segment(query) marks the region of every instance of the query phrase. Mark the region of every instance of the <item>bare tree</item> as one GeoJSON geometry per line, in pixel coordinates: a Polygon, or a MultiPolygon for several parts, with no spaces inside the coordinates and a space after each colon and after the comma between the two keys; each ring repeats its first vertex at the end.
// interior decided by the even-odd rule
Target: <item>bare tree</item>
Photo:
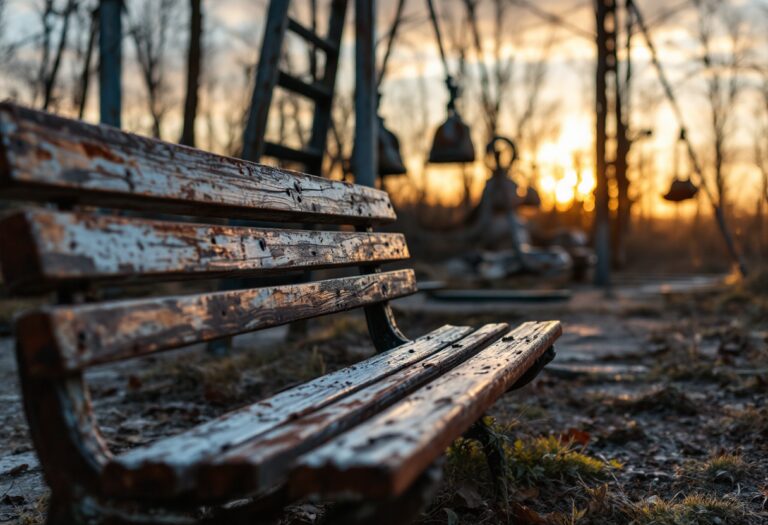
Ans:
{"type": "Polygon", "coordinates": [[[6,8],[9,0],[0,0],[0,65],[6,62],[7,58],[8,58],[7,54],[8,52],[6,46],[6,8]]]}
{"type": "Polygon", "coordinates": [[[759,194],[757,198],[755,218],[756,223],[757,255],[762,258],[765,252],[764,229],[764,213],[768,200],[768,70],[761,68],[756,68],[761,80],[758,89],[758,104],[756,114],[756,124],[753,131],[753,149],[754,161],[759,171],[760,176],[759,187],[759,194]]]}
{"type": "Polygon", "coordinates": [[[41,50],[38,71],[33,88],[34,92],[33,98],[36,102],[43,92],[49,67],[54,27],[54,19],[55,15],[54,8],[54,0],[45,0],[43,4],[38,7],[38,14],[42,27],[42,31],[40,41],[40,48],[41,50]]]}
{"type": "Polygon", "coordinates": [[[44,75],[42,79],[43,91],[43,109],[48,109],[51,103],[55,84],[61,65],[63,56],[68,44],[68,37],[71,18],[78,6],[77,0],[68,0],[63,10],[59,15],[61,19],[61,27],[58,41],[52,61],[48,70],[43,72],[44,75]]]}
{"type": "MultiPolygon", "coordinates": [[[[78,118],[83,119],[90,85],[90,80],[93,73],[93,58],[98,32],[98,7],[91,6],[87,9],[78,11],[76,19],[80,30],[85,29],[88,38],[82,43],[78,40],[75,48],[77,61],[81,66],[79,71],[76,71],[74,80],[73,101],[78,110],[78,118]]],[[[76,29],[76,33],[83,32],[76,29]]]]}
{"type": "Polygon", "coordinates": [[[710,135],[708,149],[711,153],[711,173],[714,179],[717,196],[717,206],[725,209],[728,204],[727,164],[730,160],[731,142],[737,115],[736,106],[745,86],[741,70],[744,66],[748,51],[748,44],[742,21],[737,10],[732,7],[729,2],[718,0],[694,0],[698,12],[697,27],[697,36],[701,53],[699,60],[703,68],[706,99],[709,111],[710,135]],[[724,45],[715,42],[723,36],[724,45]]]}
{"type": "Polygon", "coordinates": [[[190,10],[189,41],[187,59],[187,72],[186,95],[184,109],[184,120],[180,143],[189,146],[195,146],[195,122],[197,114],[201,68],[201,45],[203,30],[202,0],[190,0],[190,10]]]}
{"type": "Polygon", "coordinates": [[[327,155],[328,165],[324,172],[329,177],[335,177],[338,172],[342,180],[351,179],[352,174],[347,159],[351,158],[354,133],[354,98],[352,92],[339,93],[334,97],[334,101],[327,155]]]}
{"type": "Polygon", "coordinates": [[[132,19],[129,31],[136,47],[137,59],[146,91],[148,108],[152,118],[152,135],[157,138],[161,137],[163,120],[170,106],[167,87],[165,82],[167,69],[167,49],[170,38],[174,30],[178,4],[178,0],[145,0],[132,11],[132,19]]]}
{"type": "MultiPolygon", "coordinates": [[[[487,58],[482,41],[477,11],[480,0],[462,0],[466,9],[467,18],[463,31],[469,26],[478,63],[481,100],[481,111],[486,129],[486,140],[499,133],[502,126],[502,115],[510,115],[513,136],[521,153],[527,151],[533,156],[544,139],[555,134],[559,128],[557,119],[552,118],[560,106],[557,102],[542,100],[543,87],[548,77],[550,56],[556,40],[557,31],[554,25],[542,45],[537,58],[523,62],[516,61],[513,53],[505,53],[505,39],[515,38],[515,32],[509,29],[512,22],[510,0],[490,0],[493,16],[491,56],[487,58]]],[[[535,176],[537,166],[533,165],[531,177],[535,176]]]]}
{"type": "MultiPolygon", "coordinates": [[[[554,118],[560,107],[559,101],[548,101],[542,100],[543,87],[548,77],[549,69],[549,62],[557,31],[553,28],[540,50],[538,57],[523,64],[516,69],[523,70],[515,77],[514,88],[510,96],[511,113],[514,120],[515,130],[513,136],[521,151],[527,151],[533,156],[538,150],[544,140],[556,134],[559,130],[559,119],[554,118]]],[[[534,172],[536,167],[532,166],[534,172]]]]}
{"type": "Polygon", "coordinates": [[[762,76],[761,83],[759,87],[760,103],[759,110],[756,117],[757,123],[754,133],[753,142],[754,160],[760,172],[761,178],[761,196],[768,204],[768,71],[760,71],[762,76]]]}
{"type": "Polygon", "coordinates": [[[486,62],[477,9],[479,4],[479,0],[463,0],[467,15],[467,19],[477,59],[481,88],[482,112],[486,126],[487,140],[491,138],[498,133],[500,116],[503,102],[508,94],[512,83],[514,67],[514,59],[512,55],[505,57],[502,53],[503,36],[508,33],[507,14],[508,3],[504,0],[492,0],[494,12],[493,53],[490,67],[486,62]]]}

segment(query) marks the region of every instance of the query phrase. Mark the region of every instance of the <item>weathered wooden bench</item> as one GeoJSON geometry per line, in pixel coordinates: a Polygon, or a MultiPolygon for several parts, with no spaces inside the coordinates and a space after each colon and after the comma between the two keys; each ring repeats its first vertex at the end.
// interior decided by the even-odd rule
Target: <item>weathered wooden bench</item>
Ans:
{"type": "MultiPolygon", "coordinates": [[[[551,357],[560,329],[558,322],[529,322],[511,330],[507,324],[489,324],[476,329],[448,325],[410,341],[397,328],[388,301],[417,291],[413,270],[380,271],[380,265],[409,257],[403,235],[373,232],[371,226],[396,219],[386,192],[245,162],[2,103],[0,107],[0,188],[2,198],[47,204],[14,213],[0,224],[1,265],[6,283],[15,294],[50,294],[53,304],[21,315],[15,325],[19,371],[28,423],[52,496],[48,517],[51,524],[94,523],[186,523],[189,510],[218,504],[217,522],[231,524],[244,516],[263,515],[268,501],[279,506],[302,496],[351,494],[365,502],[401,502],[430,479],[434,463],[453,440],[466,432],[501,395],[530,381],[551,357]],[[323,376],[179,434],[120,454],[112,454],[99,433],[83,374],[90,367],[359,307],[364,308],[371,338],[378,354],[358,364],[323,376]],[[351,267],[361,269],[356,275],[305,283],[169,296],[113,297],[133,284],[192,279],[251,277],[291,271],[351,267]],[[313,231],[213,224],[215,218],[292,223],[324,223],[356,226],[355,230],[313,231]],[[93,290],[109,289],[106,300],[93,290]]],[[[389,506],[386,517],[394,519],[399,504],[389,506]]]]}

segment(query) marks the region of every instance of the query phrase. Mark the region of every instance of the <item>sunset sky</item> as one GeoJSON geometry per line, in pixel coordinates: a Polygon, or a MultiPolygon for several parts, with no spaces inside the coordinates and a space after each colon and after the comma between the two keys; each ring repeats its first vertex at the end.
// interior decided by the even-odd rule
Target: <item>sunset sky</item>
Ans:
{"type": "MultiPolygon", "coordinates": [[[[551,109],[537,124],[543,131],[535,149],[523,145],[520,166],[520,181],[525,181],[535,163],[538,170],[537,184],[547,206],[565,206],[575,198],[590,205],[594,176],[594,43],[588,36],[594,32],[593,6],[589,0],[550,0],[531,3],[566,20],[568,27],[556,27],[511,0],[504,21],[503,58],[514,57],[515,79],[502,107],[501,133],[514,134],[515,126],[512,107],[521,103],[518,86],[529,64],[546,59],[547,68],[537,106],[551,109]]],[[[446,91],[438,52],[423,0],[408,0],[404,22],[382,88],[382,112],[389,127],[399,135],[410,172],[408,180],[393,183],[390,188],[405,195],[426,183],[430,198],[451,204],[462,198],[462,179],[459,167],[429,167],[424,175],[422,166],[434,129],[445,116],[446,91]]],[[[200,147],[224,151],[231,123],[250,98],[246,67],[257,60],[266,0],[210,0],[206,2],[207,56],[203,107],[211,117],[198,119],[200,147]]],[[[677,212],[660,198],[672,176],[672,150],[679,127],[665,100],[641,35],[633,36],[632,129],[653,129],[653,137],[638,143],[633,152],[633,178],[640,177],[638,166],[643,164],[642,182],[636,186],[646,191],[640,206],[660,215],[677,212]]],[[[650,26],[665,68],[680,99],[690,136],[705,159],[710,151],[701,145],[708,140],[708,113],[702,107],[704,73],[697,59],[701,50],[695,38],[697,18],[692,2],[636,0],[650,26]]],[[[39,1],[9,0],[2,39],[5,43],[22,42],[13,65],[1,64],[0,98],[12,97],[31,103],[24,74],[34,70],[36,55],[34,39],[41,29],[35,8],[39,1]]],[[[746,70],[743,80],[745,84],[731,132],[733,153],[728,166],[735,201],[753,207],[752,196],[758,188],[758,174],[752,162],[752,142],[756,131],[755,116],[760,105],[754,88],[761,80],[746,70]],[[748,190],[736,193],[736,186],[748,190]]],[[[164,139],[178,139],[183,98],[186,2],[181,2],[177,27],[171,32],[167,52],[168,115],[163,128],[164,139]]],[[[124,127],[147,134],[150,118],[142,105],[144,93],[133,58],[134,45],[126,39],[124,127]]],[[[750,63],[765,63],[767,16],[764,1],[739,0],[732,2],[744,20],[741,31],[750,45],[750,63]]],[[[479,109],[477,56],[472,52],[467,56],[469,79],[463,98],[464,117],[473,127],[478,155],[483,151],[485,136],[479,109]]],[[[466,37],[466,28],[459,30],[465,11],[458,0],[441,0],[435,3],[441,15],[452,69],[457,69],[455,42],[466,37]]],[[[348,101],[353,87],[354,30],[350,22],[346,31],[338,93],[348,101]]],[[[488,0],[480,2],[480,16],[487,64],[493,47],[493,10],[488,0]]],[[[396,4],[395,0],[379,0],[379,37],[388,29],[396,4]]],[[[480,161],[469,170],[473,178],[472,191],[478,196],[488,172],[480,161]]],[[[71,55],[63,70],[62,82],[72,82],[79,65],[71,55]]],[[[142,9],[142,0],[128,1],[129,19],[135,20],[142,9]]],[[[95,96],[91,97],[86,118],[97,121],[95,96]]],[[[727,49],[727,40],[719,33],[713,45],[727,49]]],[[[294,66],[299,70],[306,55],[297,51],[294,66]]],[[[60,112],[71,112],[71,104],[62,103],[60,112]]],[[[318,0],[323,11],[330,0],[318,0]]],[[[692,210],[696,203],[688,203],[684,212],[692,210]]]]}

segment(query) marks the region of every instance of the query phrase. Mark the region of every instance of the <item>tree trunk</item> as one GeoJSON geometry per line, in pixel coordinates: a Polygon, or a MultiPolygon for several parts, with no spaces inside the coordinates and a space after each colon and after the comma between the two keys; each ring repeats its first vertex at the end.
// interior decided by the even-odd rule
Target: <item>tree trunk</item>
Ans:
{"type": "Polygon", "coordinates": [[[201,44],[203,28],[201,0],[190,0],[190,17],[189,40],[187,63],[187,80],[183,130],[180,140],[181,144],[194,147],[196,142],[195,135],[195,124],[199,95],[199,84],[201,69],[201,44]]]}
{"type": "Polygon", "coordinates": [[[608,53],[607,44],[608,36],[606,26],[606,20],[609,16],[609,8],[615,5],[609,0],[598,0],[596,7],[597,46],[596,91],[596,174],[594,240],[597,261],[594,278],[596,285],[604,288],[606,292],[610,291],[611,256],[610,217],[607,164],[606,160],[607,122],[608,103],[607,94],[608,53]]]}
{"type": "Polygon", "coordinates": [[[61,16],[63,17],[63,23],[55,57],[50,71],[47,75],[44,82],[44,93],[43,110],[49,109],[51,103],[56,80],[61,63],[63,55],[66,50],[70,19],[72,14],[77,6],[75,0],[69,0],[64,12],[61,16]]]}
{"type": "Polygon", "coordinates": [[[91,25],[88,42],[81,75],[81,82],[77,99],[78,109],[78,119],[82,120],[84,116],[91,75],[91,67],[93,52],[98,31],[99,19],[98,9],[94,9],[92,14],[91,25]]]}

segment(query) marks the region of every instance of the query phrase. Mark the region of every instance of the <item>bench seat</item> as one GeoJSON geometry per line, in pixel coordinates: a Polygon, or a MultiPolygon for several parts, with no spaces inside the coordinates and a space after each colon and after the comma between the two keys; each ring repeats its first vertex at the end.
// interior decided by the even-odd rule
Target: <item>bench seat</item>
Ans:
{"type": "Polygon", "coordinates": [[[113,457],[104,470],[103,479],[106,495],[117,498],[164,499],[193,497],[202,503],[265,491],[290,478],[293,495],[356,492],[362,496],[382,498],[400,494],[457,437],[467,429],[545,350],[551,347],[559,332],[559,323],[525,323],[513,331],[505,324],[490,324],[474,331],[464,327],[445,326],[412,342],[291,389],[183,433],[113,457]],[[436,432],[435,425],[446,427],[436,432]]]}

